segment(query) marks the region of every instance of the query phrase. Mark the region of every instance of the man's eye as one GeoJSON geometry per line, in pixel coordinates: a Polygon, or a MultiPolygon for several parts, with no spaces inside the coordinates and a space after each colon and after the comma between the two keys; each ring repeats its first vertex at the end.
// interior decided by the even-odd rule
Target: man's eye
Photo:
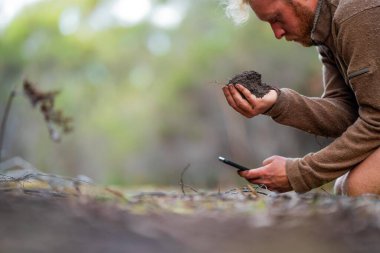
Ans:
{"type": "Polygon", "coordinates": [[[268,21],[271,23],[276,23],[281,22],[280,18],[276,16],[277,17],[275,17],[268,21]]]}

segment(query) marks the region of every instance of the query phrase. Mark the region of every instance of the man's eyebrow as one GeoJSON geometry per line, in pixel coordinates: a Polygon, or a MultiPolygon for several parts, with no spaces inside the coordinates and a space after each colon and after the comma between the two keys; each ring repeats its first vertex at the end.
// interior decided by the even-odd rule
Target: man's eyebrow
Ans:
{"type": "Polygon", "coordinates": [[[260,20],[264,21],[268,21],[267,22],[272,20],[274,19],[279,15],[275,13],[271,13],[269,14],[261,15],[260,20]]]}
{"type": "Polygon", "coordinates": [[[279,15],[278,13],[274,13],[270,14],[266,15],[268,16],[263,17],[263,20],[266,21],[271,21],[277,18],[279,15]]]}

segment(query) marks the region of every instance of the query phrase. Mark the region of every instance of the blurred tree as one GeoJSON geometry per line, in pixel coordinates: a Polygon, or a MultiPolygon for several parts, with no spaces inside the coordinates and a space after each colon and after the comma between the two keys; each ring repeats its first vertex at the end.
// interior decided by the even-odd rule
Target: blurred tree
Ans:
{"type": "Polygon", "coordinates": [[[231,76],[244,70],[254,69],[262,73],[264,81],[282,87],[292,87],[310,95],[319,95],[320,89],[308,84],[320,82],[318,61],[315,50],[275,41],[269,28],[253,19],[246,26],[236,27],[225,17],[223,7],[219,1],[161,0],[115,1],[85,0],[56,0],[52,1],[40,1],[26,8],[1,31],[0,50],[0,105],[4,108],[5,100],[13,84],[21,82],[23,77],[27,77],[44,88],[63,90],[57,102],[74,118],[75,131],[58,146],[51,144],[41,121],[22,99],[17,100],[9,124],[6,146],[8,156],[19,155],[45,171],[70,175],[85,174],[103,183],[138,184],[177,184],[181,170],[188,163],[193,164],[187,175],[195,185],[213,187],[220,182],[225,185],[238,182],[233,173],[217,162],[217,155],[224,154],[253,167],[273,153],[298,156],[317,148],[313,137],[276,125],[269,119],[264,118],[248,120],[242,118],[230,109],[221,96],[221,87],[231,76]]]}

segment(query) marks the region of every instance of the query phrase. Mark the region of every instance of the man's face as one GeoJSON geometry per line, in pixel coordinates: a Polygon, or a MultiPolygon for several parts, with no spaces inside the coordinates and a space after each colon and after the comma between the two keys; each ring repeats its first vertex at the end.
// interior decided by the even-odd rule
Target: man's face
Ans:
{"type": "Polygon", "coordinates": [[[276,38],[280,39],[284,37],[289,41],[295,41],[305,46],[309,46],[313,45],[311,38],[311,32],[313,25],[317,0],[302,1],[298,0],[250,0],[249,2],[251,7],[259,19],[269,23],[276,38]]]}

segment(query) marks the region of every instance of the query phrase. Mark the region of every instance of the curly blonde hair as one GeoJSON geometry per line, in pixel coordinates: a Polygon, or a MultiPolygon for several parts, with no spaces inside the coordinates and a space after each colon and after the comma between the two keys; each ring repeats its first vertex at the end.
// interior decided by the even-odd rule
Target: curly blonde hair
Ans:
{"type": "Polygon", "coordinates": [[[226,7],[225,10],[227,17],[231,18],[234,22],[234,23],[239,24],[246,22],[248,20],[250,11],[249,0],[225,0],[226,7]]]}

